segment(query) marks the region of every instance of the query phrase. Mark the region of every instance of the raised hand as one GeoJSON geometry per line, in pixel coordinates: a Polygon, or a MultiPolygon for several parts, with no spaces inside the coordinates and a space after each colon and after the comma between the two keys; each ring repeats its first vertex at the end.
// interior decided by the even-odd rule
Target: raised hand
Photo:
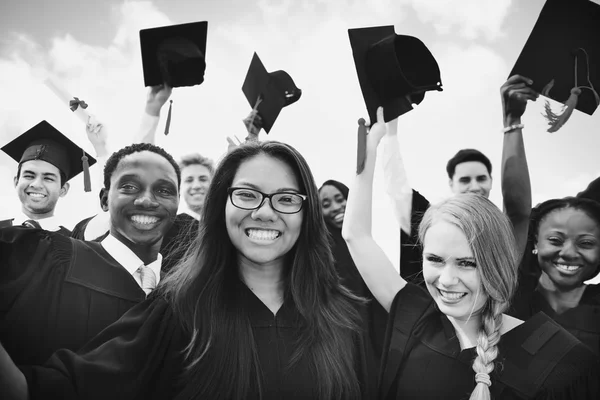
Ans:
{"type": "Polygon", "coordinates": [[[162,106],[166,103],[170,96],[172,92],[172,87],[165,84],[150,87],[147,95],[146,106],[146,113],[152,116],[159,116],[162,106]]]}
{"type": "Polygon", "coordinates": [[[502,101],[504,122],[505,126],[520,121],[521,116],[524,114],[528,100],[535,101],[539,95],[536,91],[529,86],[534,82],[530,79],[519,75],[512,76],[501,86],[500,90],[502,101]]]}
{"type": "Polygon", "coordinates": [[[88,139],[92,144],[96,152],[96,156],[103,157],[108,155],[107,140],[107,131],[103,124],[99,121],[92,115],[89,116],[86,126],[86,131],[88,139]]]}

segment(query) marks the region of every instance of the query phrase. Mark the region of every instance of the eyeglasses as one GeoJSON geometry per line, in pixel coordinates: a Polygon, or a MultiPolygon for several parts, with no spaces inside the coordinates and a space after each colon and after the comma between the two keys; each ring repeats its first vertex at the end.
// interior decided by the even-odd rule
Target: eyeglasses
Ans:
{"type": "Polygon", "coordinates": [[[259,209],[263,204],[265,199],[269,199],[272,208],[276,211],[283,214],[292,214],[297,213],[301,210],[305,200],[308,199],[306,195],[290,192],[279,192],[268,194],[253,189],[238,187],[231,187],[227,190],[232,203],[235,207],[246,210],[252,210],[259,209]]]}

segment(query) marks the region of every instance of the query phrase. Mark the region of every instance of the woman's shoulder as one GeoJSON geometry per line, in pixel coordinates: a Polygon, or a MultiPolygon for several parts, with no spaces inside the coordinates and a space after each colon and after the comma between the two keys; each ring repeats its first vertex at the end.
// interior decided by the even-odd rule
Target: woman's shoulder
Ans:
{"type": "Polygon", "coordinates": [[[501,356],[498,360],[503,366],[498,374],[499,379],[506,385],[529,398],[535,397],[542,393],[552,393],[553,398],[571,398],[596,399],[598,394],[598,359],[593,352],[557,323],[545,314],[540,312],[529,319],[503,335],[500,344],[501,356]],[[577,397],[569,397],[573,393],[577,393],[577,397]],[[590,398],[587,393],[594,395],[590,398]]]}

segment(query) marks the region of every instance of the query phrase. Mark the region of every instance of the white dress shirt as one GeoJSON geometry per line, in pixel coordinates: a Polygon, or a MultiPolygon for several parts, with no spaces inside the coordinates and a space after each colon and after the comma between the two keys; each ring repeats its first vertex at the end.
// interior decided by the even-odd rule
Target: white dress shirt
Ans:
{"type": "MultiPolygon", "coordinates": [[[[142,286],[141,276],[138,269],[146,264],[130,249],[124,244],[110,234],[101,242],[102,247],[120,264],[129,272],[136,281],[141,288],[142,286]]],[[[156,284],[158,284],[160,280],[160,275],[162,259],[162,255],[159,253],[156,260],[146,266],[152,270],[156,277],[156,284]]]]}
{"type": "MultiPolygon", "coordinates": [[[[61,226],[56,216],[49,217],[35,220],[41,227],[42,229],[53,232],[60,230],[61,226]]],[[[12,222],[13,226],[17,226],[22,225],[24,221],[30,220],[34,220],[21,212],[15,216],[12,222]]]]}

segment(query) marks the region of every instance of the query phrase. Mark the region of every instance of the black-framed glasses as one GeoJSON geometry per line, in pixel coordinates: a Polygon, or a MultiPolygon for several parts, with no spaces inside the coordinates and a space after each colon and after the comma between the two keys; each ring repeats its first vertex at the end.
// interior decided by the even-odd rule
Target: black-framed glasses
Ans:
{"type": "Polygon", "coordinates": [[[279,213],[288,214],[298,213],[302,208],[307,196],[293,192],[279,192],[267,194],[257,190],[243,187],[229,187],[228,192],[231,202],[235,207],[246,210],[252,210],[259,209],[263,204],[265,199],[268,199],[272,208],[279,213]]]}

